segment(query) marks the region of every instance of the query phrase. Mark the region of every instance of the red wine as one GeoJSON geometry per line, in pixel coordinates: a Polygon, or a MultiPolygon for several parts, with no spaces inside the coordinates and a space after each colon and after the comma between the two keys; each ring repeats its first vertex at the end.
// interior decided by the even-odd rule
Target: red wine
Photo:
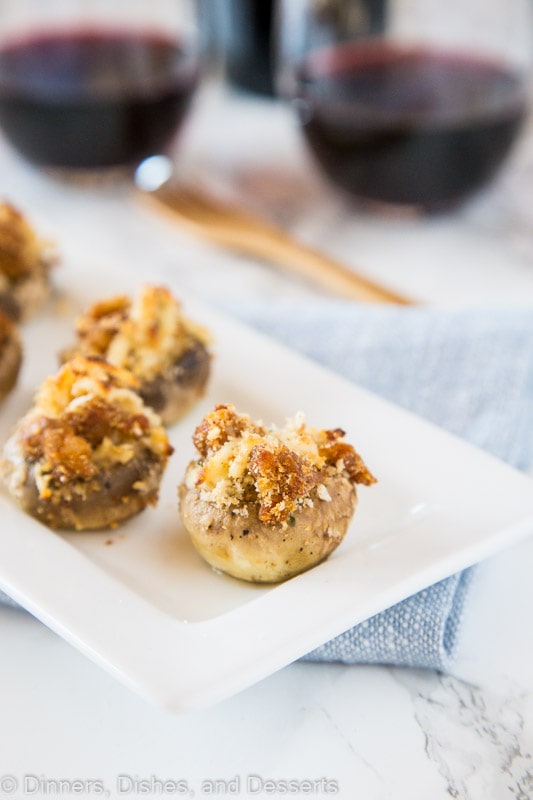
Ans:
{"type": "Polygon", "coordinates": [[[101,31],[97,29],[81,32],[48,32],[18,40],[0,50],[0,125],[8,139],[27,158],[37,164],[52,167],[101,168],[119,165],[134,165],[147,156],[162,152],[168,145],[186,112],[196,81],[195,70],[178,44],[162,35],[121,31],[101,31]]]}
{"type": "Polygon", "coordinates": [[[412,204],[432,210],[451,206],[482,185],[492,176],[510,149],[525,114],[525,101],[519,76],[497,62],[464,55],[450,54],[421,48],[404,49],[380,43],[352,45],[313,52],[298,71],[298,107],[306,139],[320,166],[334,183],[357,197],[395,204],[412,204]]]}

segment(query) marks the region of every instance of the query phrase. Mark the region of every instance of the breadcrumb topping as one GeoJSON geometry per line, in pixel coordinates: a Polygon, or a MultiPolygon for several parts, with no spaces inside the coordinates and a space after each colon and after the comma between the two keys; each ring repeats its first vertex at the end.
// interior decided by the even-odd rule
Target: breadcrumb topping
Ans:
{"type": "Polygon", "coordinates": [[[259,503],[259,518],[263,523],[287,525],[292,513],[299,508],[313,503],[313,497],[322,502],[332,502],[323,480],[327,477],[343,473],[351,482],[369,485],[376,481],[352,446],[345,441],[343,429],[319,430],[306,425],[304,415],[299,413],[282,428],[266,427],[260,422],[255,422],[247,415],[237,413],[232,404],[218,404],[214,410],[206,415],[194,432],[193,441],[201,459],[189,465],[186,478],[187,486],[199,488],[202,499],[221,507],[231,508],[234,513],[247,514],[246,503],[259,503]]]}
{"type": "Polygon", "coordinates": [[[38,237],[23,215],[18,210],[8,203],[0,202],[0,291],[7,291],[12,285],[36,275],[44,275],[56,260],[55,253],[50,243],[38,237]]]}
{"type": "Polygon", "coordinates": [[[8,317],[0,310],[0,353],[7,344],[15,339],[18,340],[19,336],[16,328],[12,320],[8,317]]]}
{"type": "Polygon", "coordinates": [[[166,287],[147,285],[140,292],[137,298],[133,300],[126,296],[117,296],[96,303],[76,320],[77,343],[62,355],[67,359],[74,354],[99,356],[116,366],[129,370],[141,380],[146,381],[151,380],[164,369],[177,361],[190,347],[199,342],[207,345],[211,338],[205,329],[188,319],[182,312],[181,305],[166,287]]]}
{"type": "Polygon", "coordinates": [[[87,481],[96,476],[103,469],[128,462],[138,454],[140,449],[165,463],[172,450],[158,416],[144,405],[140,397],[133,391],[137,385],[135,378],[128,372],[115,367],[100,359],[77,357],[63,366],[57,375],[46,379],[36,394],[34,407],[20,422],[16,432],[16,440],[21,468],[27,463],[34,464],[36,482],[41,497],[49,497],[54,486],[77,480],[87,481]]]}

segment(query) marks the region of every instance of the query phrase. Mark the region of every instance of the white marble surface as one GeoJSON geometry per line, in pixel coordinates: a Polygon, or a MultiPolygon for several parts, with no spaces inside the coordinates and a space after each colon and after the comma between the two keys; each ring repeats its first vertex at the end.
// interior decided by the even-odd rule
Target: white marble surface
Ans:
{"type": "MultiPolygon", "coordinates": [[[[82,790],[61,795],[92,797],[104,788],[110,797],[181,796],[169,783],[165,794],[156,781],[182,780],[201,798],[202,780],[225,781],[218,796],[277,797],[255,778],[298,781],[294,796],[372,800],[527,800],[533,796],[533,590],[530,575],[533,559],[532,539],[487,561],[478,570],[463,628],[462,643],[454,676],[391,668],[295,664],[218,706],[177,718],[146,704],[25,613],[0,607],[0,797],[55,797],[51,781],[80,779],[82,790]],[[315,781],[312,793],[304,782],[315,781]]],[[[430,220],[368,217],[349,208],[325,186],[304,157],[288,112],[270,103],[245,101],[209,91],[199,100],[179,151],[181,168],[190,175],[215,183],[223,193],[248,197],[249,203],[290,225],[297,234],[397,288],[436,306],[504,304],[533,306],[533,219],[529,200],[533,178],[533,137],[526,138],[495,186],[458,213],[430,220]]],[[[186,289],[212,301],[290,295],[303,301],[317,291],[265,266],[211,248],[146,210],[125,186],[83,188],[51,181],[18,160],[0,139],[2,193],[25,210],[39,226],[60,241],[64,256],[102,263],[130,263],[132,270],[177,274],[186,289]]]]}

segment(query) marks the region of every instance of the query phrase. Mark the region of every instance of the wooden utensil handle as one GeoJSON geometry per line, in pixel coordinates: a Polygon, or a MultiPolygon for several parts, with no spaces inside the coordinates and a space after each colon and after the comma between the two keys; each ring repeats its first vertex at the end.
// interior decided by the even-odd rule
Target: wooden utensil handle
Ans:
{"type": "Polygon", "coordinates": [[[141,194],[145,198],[156,202],[160,209],[177,216],[180,222],[195,232],[220,245],[280,266],[322,287],[330,293],[349,299],[365,302],[388,303],[403,305],[414,305],[413,301],[361,275],[319,251],[300,242],[275,225],[247,211],[224,204],[195,190],[181,191],[168,182],[153,192],[141,194]]]}
{"type": "MultiPolygon", "coordinates": [[[[251,256],[258,257],[281,266],[306,279],[325,288],[329,292],[348,299],[365,302],[388,303],[403,305],[413,305],[414,301],[407,298],[364,277],[319,251],[296,240],[280,229],[262,220],[254,219],[254,224],[240,233],[238,244],[231,232],[225,244],[251,256]]],[[[224,238],[224,231],[217,230],[217,239],[224,238]]]]}
{"type": "MultiPolygon", "coordinates": [[[[249,252],[254,255],[283,266],[302,277],[321,286],[328,291],[348,299],[366,302],[391,303],[403,305],[412,305],[413,301],[358,274],[326,255],[287,236],[281,231],[260,231],[256,229],[251,236],[249,252]]],[[[247,242],[242,242],[243,250],[247,242]]]]}

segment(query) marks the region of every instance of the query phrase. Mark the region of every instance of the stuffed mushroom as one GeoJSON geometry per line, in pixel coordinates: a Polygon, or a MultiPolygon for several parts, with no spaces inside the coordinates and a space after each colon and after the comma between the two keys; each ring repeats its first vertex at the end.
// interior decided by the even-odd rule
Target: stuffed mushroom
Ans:
{"type": "Polygon", "coordinates": [[[267,428],[247,415],[237,413],[233,405],[219,405],[201,421],[192,437],[199,457],[190,463],[178,491],[181,519],[196,549],[211,566],[240,579],[262,583],[279,582],[304,571],[324,560],[340,543],[346,533],[357,503],[356,484],[371,485],[375,479],[353,447],[346,442],[342,429],[320,430],[307,426],[301,413],[282,428],[267,428]]]}
{"type": "Polygon", "coordinates": [[[146,406],[135,391],[136,383],[132,375],[100,360],[79,357],[64,365],[56,376],[47,378],[37,393],[34,406],[19,422],[5,446],[0,468],[4,483],[21,508],[52,528],[83,530],[113,527],[157,501],[160,481],[172,449],[158,416],[146,406]]]}
{"type": "Polygon", "coordinates": [[[56,261],[56,254],[51,244],[38,236],[23,215],[11,205],[5,202],[0,204],[0,309],[15,321],[25,321],[44,303],[50,292],[49,272],[56,261]]]}
{"type": "Polygon", "coordinates": [[[22,361],[22,347],[20,338],[17,330],[12,320],[0,311],[0,402],[4,400],[14,387],[17,381],[22,361]]]}
{"type": "Polygon", "coordinates": [[[139,382],[138,390],[144,401],[160,415],[165,425],[171,425],[183,416],[204,393],[210,372],[209,333],[183,315],[180,304],[165,287],[145,286],[133,302],[128,296],[117,296],[95,303],[76,322],[77,341],[60,355],[64,361],[76,354],[101,357],[117,366],[131,371],[139,382]]]}

